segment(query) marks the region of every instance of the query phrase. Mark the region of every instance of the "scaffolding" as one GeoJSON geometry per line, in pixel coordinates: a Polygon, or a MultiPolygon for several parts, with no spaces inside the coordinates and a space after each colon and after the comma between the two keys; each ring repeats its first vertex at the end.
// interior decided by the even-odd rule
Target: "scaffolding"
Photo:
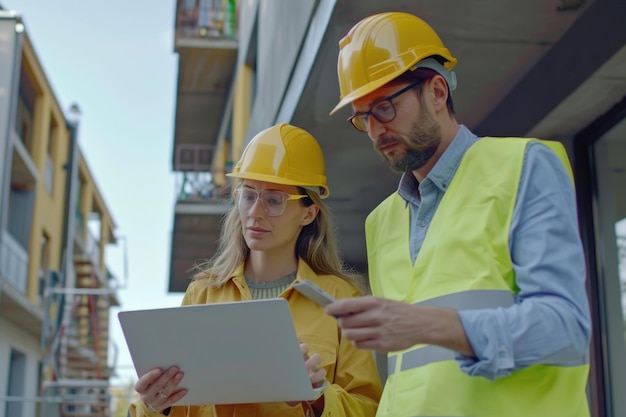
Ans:
{"type": "Polygon", "coordinates": [[[66,288],[60,280],[50,279],[45,291],[46,306],[42,337],[42,346],[45,352],[44,367],[45,376],[41,386],[41,415],[47,417],[111,417],[111,392],[110,379],[115,368],[109,366],[108,346],[109,314],[112,299],[118,288],[107,288],[99,278],[97,270],[90,257],[74,255],[74,266],[76,277],[76,287],[66,288]]]}

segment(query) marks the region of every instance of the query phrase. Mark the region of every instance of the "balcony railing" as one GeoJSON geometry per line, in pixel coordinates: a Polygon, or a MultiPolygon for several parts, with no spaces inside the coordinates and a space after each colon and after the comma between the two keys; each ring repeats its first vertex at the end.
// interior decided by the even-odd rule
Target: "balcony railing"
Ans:
{"type": "Polygon", "coordinates": [[[25,294],[27,287],[28,254],[24,248],[9,233],[5,231],[2,236],[0,251],[0,272],[5,279],[21,292],[25,294]]]}
{"type": "Polygon", "coordinates": [[[237,21],[236,16],[237,4],[236,0],[178,0],[177,5],[176,34],[176,38],[235,38],[237,31],[237,21]]]}
{"type": "Polygon", "coordinates": [[[211,174],[206,172],[185,172],[179,173],[176,177],[176,181],[177,201],[182,202],[221,203],[219,204],[227,203],[230,196],[230,187],[226,186],[220,187],[213,182],[211,174]]]}

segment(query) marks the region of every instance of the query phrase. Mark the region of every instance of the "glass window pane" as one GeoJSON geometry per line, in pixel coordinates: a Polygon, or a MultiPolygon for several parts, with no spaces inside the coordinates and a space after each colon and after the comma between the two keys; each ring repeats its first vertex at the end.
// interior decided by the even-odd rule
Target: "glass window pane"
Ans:
{"type": "Polygon", "coordinates": [[[598,140],[593,146],[595,173],[595,190],[594,209],[596,242],[598,287],[600,292],[600,299],[602,329],[594,329],[595,337],[601,337],[601,332],[605,342],[605,379],[607,406],[610,416],[626,416],[626,399],[623,394],[623,390],[626,385],[626,121],[623,120],[598,140]]]}
{"type": "Polygon", "coordinates": [[[616,230],[617,242],[618,258],[621,293],[621,300],[624,324],[624,338],[626,344],[626,219],[623,219],[616,223],[616,230]]]}

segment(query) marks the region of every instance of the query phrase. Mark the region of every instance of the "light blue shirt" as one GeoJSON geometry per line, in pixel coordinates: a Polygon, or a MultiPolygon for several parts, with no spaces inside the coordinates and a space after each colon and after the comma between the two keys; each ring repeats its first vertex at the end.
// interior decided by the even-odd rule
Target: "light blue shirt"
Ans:
{"type": "MultiPolygon", "coordinates": [[[[509,239],[510,252],[519,292],[516,304],[508,308],[468,310],[459,311],[461,322],[477,357],[456,356],[463,372],[494,379],[534,364],[542,364],[566,366],[588,363],[588,352],[591,329],[589,309],[585,286],[586,270],[582,245],[579,236],[575,194],[569,175],[556,155],[545,145],[533,142],[526,148],[517,199],[514,209],[509,239]]],[[[411,215],[410,249],[414,263],[433,216],[465,153],[479,138],[462,125],[455,138],[427,176],[420,184],[409,171],[402,176],[397,192],[410,204],[411,215]]]]}

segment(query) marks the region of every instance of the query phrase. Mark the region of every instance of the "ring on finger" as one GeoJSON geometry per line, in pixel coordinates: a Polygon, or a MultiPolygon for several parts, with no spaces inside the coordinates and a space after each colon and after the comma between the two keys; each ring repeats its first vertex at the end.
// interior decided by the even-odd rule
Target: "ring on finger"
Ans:
{"type": "Polygon", "coordinates": [[[170,396],[166,394],[161,391],[157,392],[162,400],[165,400],[170,396]]]}

